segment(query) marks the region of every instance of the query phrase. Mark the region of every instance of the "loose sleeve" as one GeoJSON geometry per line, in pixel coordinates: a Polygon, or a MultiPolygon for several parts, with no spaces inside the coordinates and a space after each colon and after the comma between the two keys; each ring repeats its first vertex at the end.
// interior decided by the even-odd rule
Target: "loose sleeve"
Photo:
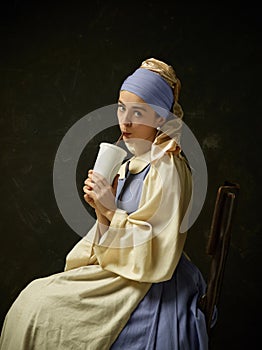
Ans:
{"type": "Polygon", "coordinates": [[[172,276],[182,253],[186,237],[186,232],[180,233],[180,226],[189,204],[191,196],[191,175],[184,160],[171,154],[165,154],[156,164],[152,164],[149,172],[144,182],[139,206],[138,210],[129,215],[125,211],[117,209],[109,227],[98,243],[94,244],[93,248],[99,263],[101,267],[124,277],[136,281],[154,283],[170,279],[172,276]]]}

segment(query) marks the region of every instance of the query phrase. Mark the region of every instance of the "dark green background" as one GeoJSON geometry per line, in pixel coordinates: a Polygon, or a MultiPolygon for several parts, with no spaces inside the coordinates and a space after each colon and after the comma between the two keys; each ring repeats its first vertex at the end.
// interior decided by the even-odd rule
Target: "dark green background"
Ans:
{"type": "MultiPolygon", "coordinates": [[[[207,277],[210,259],[205,255],[205,250],[217,188],[226,180],[237,182],[241,187],[239,202],[233,224],[232,237],[220,301],[218,322],[212,334],[212,349],[247,349],[259,336],[259,315],[261,284],[260,274],[261,262],[261,193],[260,189],[261,169],[260,157],[261,143],[261,17],[257,8],[249,1],[245,6],[218,3],[203,4],[173,1],[169,4],[164,2],[114,1],[18,1],[1,2],[0,108],[1,165],[0,204],[1,253],[0,257],[1,289],[0,317],[2,322],[5,314],[18,293],[33,279],[62,271],[67,253],[80,238],[63,220],[55,201],[52,182],[53,164],[57,149],[67,130],[78,120],[93,110],[116,102],[119,87],[124,78],[136,68],[146,58],[153,57],[161,59],[173,65],[182,82],[181,103],[185,112],[185,121],[191,129],[202,147],[208,167],[208,190],[206,200],[200,216],[190,231],[187,243],[187,249],[192,259],[207,277]]],[[[99,140],[115,141],[117,130],[112,129],[97,136],[88,146],[78,169],[78,184],[79,188],[88,168],[92,166],[99,140]]]]}

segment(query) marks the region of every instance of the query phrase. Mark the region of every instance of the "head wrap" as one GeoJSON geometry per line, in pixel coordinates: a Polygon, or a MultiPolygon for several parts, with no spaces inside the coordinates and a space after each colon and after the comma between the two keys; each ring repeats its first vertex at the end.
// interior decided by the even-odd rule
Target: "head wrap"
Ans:
{"type": "Polygon", "coordinates": [[[174,95],[172,90],[168,83],[157,73],[156,73],[144,68],[138,68],[132,75],[128,76],[121,86],[120,91],[125,90],[135,94],[144,100],[147,104],[151,105],[154,110],[158,113],[163,116],[167,116],[168,115],[167,111],[170,111],[174,101],[174,95]]]}

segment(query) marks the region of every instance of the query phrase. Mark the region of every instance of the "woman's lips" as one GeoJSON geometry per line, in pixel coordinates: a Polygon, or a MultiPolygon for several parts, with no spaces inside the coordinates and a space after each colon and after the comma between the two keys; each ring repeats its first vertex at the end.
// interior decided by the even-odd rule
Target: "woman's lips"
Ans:
{"type": "Polygon", "coordinates": [[[132,134],[127,132],[123,132],[123,137],[130,138],[132,134]]]}

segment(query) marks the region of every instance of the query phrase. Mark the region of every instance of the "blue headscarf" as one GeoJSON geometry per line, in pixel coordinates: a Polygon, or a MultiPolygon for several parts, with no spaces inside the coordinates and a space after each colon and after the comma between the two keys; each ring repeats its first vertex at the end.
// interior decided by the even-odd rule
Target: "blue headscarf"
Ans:
{"type": "Polygon", "coordinates": [[[173,92],[171,88],[165,80],[158,74],[154,72],[144,68],[138,68],[132,75],[128,76],[121,86],[120,91],[125,90],[131,92],[135,94],[144,100],[147,104],[151,105],[154,110],[159,114],[163,116],[167,117],[172,106],[174,101],[174,96],[173,92]]]}

